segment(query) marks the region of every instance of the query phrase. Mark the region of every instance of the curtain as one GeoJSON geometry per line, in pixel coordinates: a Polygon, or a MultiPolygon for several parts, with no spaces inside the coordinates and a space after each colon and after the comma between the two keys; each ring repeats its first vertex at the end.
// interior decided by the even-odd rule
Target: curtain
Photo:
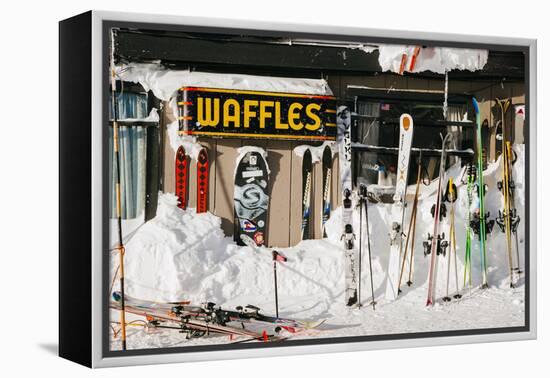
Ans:
{"type": "MultiPolygon", "coordinates": [[[[121,93],[117,93],[118,109],[118,120],[131,119],[142,119],[148,117],[148,105],[147,107],[148,98],[146,93],[123,92],[121,93]]],[[[112,104],[110,100],[109,104],[110,118],[113,119],[113,113],[112,104]]]]}
{"type": "MultiPolygon", "coordinates": [[[[121,215],[123,219],[131,219],[141,216],[144,210],[145,204],[146,164],[146,144],[147,128],[140,126],[119,126],[119,135],[120,169],[121,209],[121,215]]],[[[109,158],[111,163],[109,173],[110,181],[110,193],[111,215],[112,219],[116,217],[116,201],[115,194],[116,172],[116,161],[114,160],[113,145],[113,130],[111,126],[109,137],[109,158]]]]}
{"type": "MultiPolygon", "coordinates": [[[[121,218],[126,219],[133,219],[143,215],[145,204],[146,166],[146,144],[147,130],[145,126],[119,126],[120,181],[121,199],[121,218]]],[[[123,92],[117,95],[119,111],[119,120],[146,118],[148,114],[147,109],[147,95],[143,93],[123,92]]],[[[113,128],[109,126],[109,154],[110,200],[111,218],[116,218],[116,201],[115,194],[116,172],[116,164],[113,146],[113,128]]]]}

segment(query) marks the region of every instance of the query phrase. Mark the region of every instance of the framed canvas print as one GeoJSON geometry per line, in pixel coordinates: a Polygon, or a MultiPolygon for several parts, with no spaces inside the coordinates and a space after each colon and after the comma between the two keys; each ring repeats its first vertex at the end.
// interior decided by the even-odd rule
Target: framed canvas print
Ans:
{"type": "Polygon", "coordinates": [[[60,356],[94,367],[268,356],[523,339],[536,337],[536,159],[536,40],[281,24],[91,11],[60,22],[60,356]]]}

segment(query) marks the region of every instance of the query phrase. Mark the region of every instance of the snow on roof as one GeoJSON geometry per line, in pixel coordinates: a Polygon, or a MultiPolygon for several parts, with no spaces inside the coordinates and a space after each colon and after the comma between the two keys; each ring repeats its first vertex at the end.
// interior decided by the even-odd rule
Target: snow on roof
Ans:
{"type": "Polygon", "coordinates": [[[185,86],[204,87],[226,89],[247,90],[318,95],[333,95],[325,79],[288,78],[284,77],[261,76],[240,74],[227,74],[168,69],[158,63],[145,64],[132,63],[117,67],[117,74],[120,80],[141,84],[146,91],[152,90],[155,96],[161,100],[168,101],[175,95],[178,89],[185,86]]]}
{"type": "Polygon", "coordinates": [[[379,54],[379,63],[383,71],[390,71],[396,73],[400,73],[401,64],[405,53],[406,55],[404,60],[405,66],[405,71],[416,73],[427,71],[443,74],[447,71],[455,70],[465,70],[474,71],[483,69],[487,62],[489,51],[481,49],[471,49],[440,47],[421,47],[413,65],[413,69],[411,70],[411,64],[414,54],[415,46],[388,44],[381,44],[378,46],[379,54]]]}

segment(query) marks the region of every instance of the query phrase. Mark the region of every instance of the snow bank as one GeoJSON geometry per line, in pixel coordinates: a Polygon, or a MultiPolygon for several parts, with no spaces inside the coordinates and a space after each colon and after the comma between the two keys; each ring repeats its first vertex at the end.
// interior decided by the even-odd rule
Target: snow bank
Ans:
{"type": "MultiPolygon", "coordinates": [[[[420,49],[415,66],[412,72],[417,73],[425,71],[430,71],[436,73],[442,74],[453,69],[474,71],[483,69],[488,59],[488,50],[474,49],[466,49],[442,47],[426,47],[420,49]]],[[[408,58],[406,67],[406,71],[409,71],[411,57],[413,57],[415,46],[388,44],[382,44],[378,46],[379,54],[379,63],[383,71],[390,71],[395,73],[399,73],[401,63],[403,54],[407,54],[408,58]]]]}
{"type": "MultiPolygon", "coordinates": [[[[232,238],[223,236],[220,219],[210,213],[196,214],[193,209],[184,210],[177,208],[177,198],[171,194],[161,194],[157,216],[134,231],[126,246],[126,278],[128,295],[140,298],[163,301],[188,299],[194,302],[211,301],[230,307],[250,303],[260,306],[266,313],[273,312],[273,276],[270,250],[266,248],[239,247],[234,244],[232,238]]],[[[326,225],[328,237],[322,240],[306,240],[294,247],[281,249],[289,262],[280,265],[279,276],[280,309],[282,314],[311,318],[328,317],[337,322],[343,317],[354,323],[344,305],[344,263],[341,238],[341,207],[333,211],[326,225]]],[[[403,293],[396,302],[388,302],[382,299],[388,262],[389,230],[391,204],[369,204],[369,216],[375,296],[379,302],[377,327],[385,332],[398,332],[405,329],[424,330],[465,326],[466,320],[451,316],[452,322],[434,325],[432,318],[426,318],[425,305],[429,259],[424,257],[422,245],[428,233],[432,233],[433,221],[430,211],[435,199],[431,188],[427,188],[420,200],[415,245],[413,287],[403,286],[403,293]],[[412,324],[404,325],[396,322],[403,317],[404,312],[415,319],[412,324]]],[[[509,289],[505,235],[496,227],[488,237],[487,250],[489,281],[493,289],[480,296],[473,294],[467,311],[457,310],[460,316],[480,317],[470,312],[478,306],[501,306],[487,310],[500,313],[493,321],[507,325],[507,316],[521,321],[521,308],[503,308],[506,298],[515,298],[514,303],[522,304],[522,280],[518,289],[509,289]],[[484,302],[488,295],[495,298],[495,305],[484,302]]],[[[447,172],[458,185],[458,199],[455,205],[458,277],[459,287],[462,288],[467,206],[466,186],[460,184],[461,168],[455,164],[447,172]]],[[[514,146],[519,158],[513,167],[516,184],[516,205],[522,219],[518,232],[521,256],[525,247],[524,208],[524,146],[514,146]]],[[[489,166],[485,173],[485,181],[489,187],[486,198],[486,208],[492,220],[502,206],[502,196],[495,183],[501,179],[502,169],[500,160],[489,166]]],[[[368,272],[368,253],[365,242],[367,235],[364,225],[360,236],[359,215],[357,210],[354,214],[354,228],[363,242],[362,277],[363,297],[366,302],[370,292],[370,278],[368,272]]],[[[440,299],[445,293],[448,257],[439,257],[436,298],[440,299]]],[[[479,243],[474,236],[472,255],[473,287],[481,284],[479,243]]],[[[455,289],[454,258],[450,286],[451,294],[455,289]]],[[[449,234],[449,216],[443,220],[443,232],[449,234]]],[[[117,256],[113,255],[113,273],[117,263],[117,256]]],[[[407,226],[411,208],[405,217],[407,226]]],[[[340,330],[338,335],[347,334],[340,330]]]]}
{"type": "MultiPolygon", "coordinates": [[[[172,301],[186,299],[199,303],[207,300],[222,304],[255,302],[271,310],[273,291],[271,252],[265,248],[237,247],[231,238],[225,237],[220,227],[221,220],[210,213],[196,214],[192,208],[185,211],[177,208],[177,198],[171,194],[163,194],[159,199],[159,207],[156,217],[142,226],[126,245],[126,288],[129,295],[140,298],[163,301],[172,301]]],[[[290,263],[280,265],[280,281],[279,290],[281,298],[292,298],[294,307],[296,298],[308,298],[323,293],[326,302],[325,309],[340,295],[341,285],[331,285],[343,278],[343,266],[337,262],[342,259],[340,250],[326,241],[310,241],[298,249],[294,248],[282,250],[290,263]]],[[[314,304],[306,300],[297,308],[318,305],[316,298],[314,304]]],[[[282,308],[287,303],[282,299],[282,308]]],[[[113,267],[117,260],[113,257],[113,267]]]]}
{"type": "Polygon", "coordinates": [[[168,102],[176,93],[178,89],[184,86],[204,87],[225,89],[244,90],[321,95],[333,95],[325,79],[310,79],[275,77],[235,74],[224,74],[183,70],[170,70],[157,63],[146,64],[140,63],[133,63],[126,65],[117,66],[117,76],[122,80],[141,84],[146,91],[151,90],[158,99],[168,102]]]}

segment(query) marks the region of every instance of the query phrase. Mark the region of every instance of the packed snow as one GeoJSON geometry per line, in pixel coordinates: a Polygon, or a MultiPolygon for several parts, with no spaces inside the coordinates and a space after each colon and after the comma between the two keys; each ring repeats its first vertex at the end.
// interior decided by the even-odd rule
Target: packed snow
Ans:
{"type": "MultiPolygon", "coordinates": [[[[429,210],[434,202],[437,180],[424,190],[420,198],[413,266],[413,286],[407,286],[409,267],[406,263],[402,286],[403,292],[396,301],[386,301],[383,296],[388,265],[390,204],[368,204],[372,256],[372,263],[376,311],[371,306],[371,293],[365,226],[361,238],[363,244],[361,309],[349,309],[344,304],[344,262],[341,235],[341,208],[334,209],[327,224],[327,239],[303,241],[294,247],[279,249],[289,260],[278,265],[279,316],[313,320],[327,319],[318,329],[292,335],[292,338],[329,338],[333,337],[524,326],[525,316],[524,279],[521,275],[516,288],[510,288],[505,236],[496,225],[488,237],[487,250],[490,289],[479,289],[481,283],[479,245],[474,235],[472,255],[473,288],[463,288],[465,225],[467,206],[466,186],[460,183],[462,171],[458,164],[450,167],[446,174],[459,186],[455,212],[458,273],[454,272],[454,255],[451,264],[449,291],[452,296],[456,289],[456,276],[463,298],[446,303],[441,301],[446,289],[448,256],[438,258],[436,305],[426,308],[427,282],[429,258],[424,258],[422,244],[434,224],[429,210]]],[[[177,207],[177,198],[170,193],[160,195],[157,217],[143,224],[124,222],[126,250],[126,293],[132,297],[158,301],[174,301],[189,300],[193,303],[213,302],[232,310],[238,305],[254,304],[267,314],[274,314],[273,268],[270,249],[237,246],[220,228],[221,219],[210,213],[196,214],[194,209],[182,210],[177,207]]],[[[230,343],[228,336],[214,336],[190,340],[178,331],[143,328],[139,322],[128,328],[128,349],[230,343]]],[[[518,232],[520,253],[523,257],[525,232],[524,225],[524,145],[514,147],[519,159],[512,167],[516,185],[516,204],[521,220],[518,232]]],[[[502,176],[501,160],[487,167],[483,177],[489,189],[486,195],[486,208],[492,220],[502,206],[502,195],[495,184],[502,176]]],[[[112,277],[117,267],[118,256],[113,251],[111,269],[112,277]]],[[[111,337],[111,348],[120,349],[120,339],[111,337]]],[[[359,213],[354,211],[354,230],[359,231],[359,213]]],[[[448,236],[449,212],[443,223],[444,232],[448,236]]],[[[118,312],[112,309],[111,321],[118,321],[118,312]]],[[[111,236],[116,237],[116,222],[112,221],[111,236]]],[[[405,219],[408,226],[410,208],[405,219]]],[[[114,290],[118,290],[118,282],[114,281],[114,290]]],[[[141,318],[130,315],[129,320],[141,318]]]]}
{"type": "Polygon", "coordinates": [[[236,74],[223,74],[217,73],[167,69],[159,63],[133,63],[121,65],[116,68],[117,75],[120,80],[142,84],[145,91],[151,90],[156,97],[163,101],[170,101],[181,87],[187,86],[239,90],[247,90],[318,95],[333,95],[325,79],[292,78],[236,74]]]}
{"type": "Polygon", "coordinates": [[[167,133],[169,142],[172,149],[175,154],[178,149],[181,145],[184,148],[185,154],[193,160],[197,160],[198,156],[200,152],[204,147],[198,142],[196,137],[193,136],[180,134],[179,129],[179,121],[175,121],[167,125],[167,133]]]}

